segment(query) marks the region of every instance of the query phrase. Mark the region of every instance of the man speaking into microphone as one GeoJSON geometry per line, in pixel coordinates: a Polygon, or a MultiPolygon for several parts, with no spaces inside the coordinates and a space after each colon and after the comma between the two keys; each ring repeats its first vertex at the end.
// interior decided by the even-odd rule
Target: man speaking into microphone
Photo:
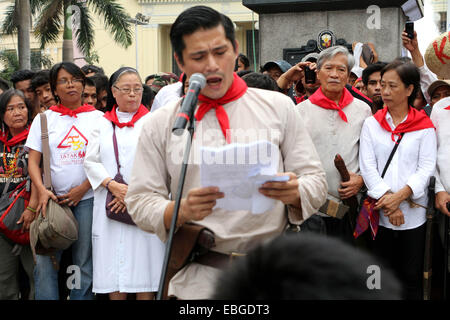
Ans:
{"type": "MultiPolygon", "coordinates": [[[[170,36],[175,58],[180,69],[189,77],[197,73],[202,73],[206,80],[206,85],[200,92],[194,114],[196,126],[177,223],[178,228],[188,222],[205,226],[213,232],[215,237],[215,247],[203,256],[187,264],[170,280],[168,294],[181,299],[207,299],[212,296],[215,282],[222,268],[227,267],[235,257],[243,255],[256,244],[279,235],[284,231],[288,221],[299,224],[316,212],[326,199],[327,185],[323,168],[313,144],[291,99],[281,93],[248,87],[234,72],[235,61],[239,52],[232,22],[228,17],[206,6],[195,6],[181,13],[172,26],[170,36]],[[255,214],[250,211],[231,211],[215,208],[216,200],[225,196],[216,186],[200,187],[200,165],[194,156],[202,146],[221,147],[231,143],[250,143],[259,140],[267,140],[277,146],[279,155],[278,174],[290,176],[288,182],[267,182],[259,190],[262,194],[277,201],[273,208],[261,214],[255,214]]],[[[167,239],[175,203],[172,199],[176,194],[182,161],[180,146],[185,146],[189,135],[186,131],[180,136],[171,133],[176,119],[185,118],[180,111],[181,99],[154,112],[143,127],[139,141],[126,201],[128,210],[137,226],[144,230],[156,234],[164,243],[167,239]]]]}

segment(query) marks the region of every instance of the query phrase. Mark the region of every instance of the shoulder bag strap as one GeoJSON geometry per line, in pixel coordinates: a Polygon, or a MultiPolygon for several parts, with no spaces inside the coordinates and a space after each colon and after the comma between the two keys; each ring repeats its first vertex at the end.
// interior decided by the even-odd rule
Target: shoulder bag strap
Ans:
{"type": "Polygon", "coordinates": [[[52,188],[51,180],[50,165],[50,152],[48,135],[47,118],[45,113],[41,113],[40,115],[41,125],[41,133],[43,160],[44,181],[44,185],[46,189],[51,190],[52,188]]]}
{"type": "Polygon", "coordinates": [[[119,157],[117,141],[115,131],[115,125],[116,124],[112,123],[113,129],[113,141],[115,157],[117,165],[118,171],[119,175],[120,173],[120,168],[119,157]]]}
{"type": "Polygon", "coordinates": [[[395,145],[389,157],[382,173],[381,178],[384,178],[384,176],[388,168],[399,145],[403,137],[404,133],[401,133],[399,138],[395,143],[395,145]]]}
{"type": "Polygon", "coordinates": [[[13,177],[14,176],[10,176],[7,180],[4,187],[2,194],[2,195],[6,194],[9,188],[9,186],[13,177]]]}

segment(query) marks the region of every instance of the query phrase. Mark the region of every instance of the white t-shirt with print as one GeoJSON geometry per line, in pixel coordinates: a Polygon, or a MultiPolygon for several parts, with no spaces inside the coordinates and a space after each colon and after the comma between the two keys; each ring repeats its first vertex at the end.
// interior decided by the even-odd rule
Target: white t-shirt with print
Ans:
{"type": "MultiPolygon", "coordinates": [[[[97,110],[88,112],[78,113],[76,118],[50,110],[46,110],[49,139],[51,178],[53,188],[57,195],[62,195],[67,193],[73,188],[83,183],[87,178],[83,165],[86,151],[86,147],[89,142],[89,137],[91,132],[98,122],[98,118],[103,116],[103,113],[97,110]]],[[[24,148],[35,150],[42,153],[41,128],[40,116],[38,115],[34,119],[24,148]]],[[[82,200],[88,199],[93,197],[93,190],[91,189],[83,196],[82,200]]]]}

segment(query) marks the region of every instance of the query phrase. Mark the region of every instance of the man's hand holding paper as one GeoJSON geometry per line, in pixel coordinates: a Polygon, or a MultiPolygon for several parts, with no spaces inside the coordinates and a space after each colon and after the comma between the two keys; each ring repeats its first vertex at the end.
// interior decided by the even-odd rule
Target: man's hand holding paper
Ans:
{"type": "Polygon", "coordinates": [[[269,181],[263,184],[259,190],[262,194],[269,198],[282,201],[285,205],[291,205],[295,207],[300,208],[300,196],[298,188],[298,183],[297,176],[291,172],[280,174],[280,176],[288,176],[289,180],[285,182],[277,181],[269,181]]]}
{"type": "Polygon", "coordinates": [[[219,191],[219,188],[215,187],[207,187],[201,188],[191,189],[188,194],[186,198],[181,200],[181,207],[180,216],[178,221],[182,224],[188,221],[196,221],[204,219],[207,216],[212,213],[212,209],[216,204],[216,200],[224,197],[223,193],[219,191]]]}

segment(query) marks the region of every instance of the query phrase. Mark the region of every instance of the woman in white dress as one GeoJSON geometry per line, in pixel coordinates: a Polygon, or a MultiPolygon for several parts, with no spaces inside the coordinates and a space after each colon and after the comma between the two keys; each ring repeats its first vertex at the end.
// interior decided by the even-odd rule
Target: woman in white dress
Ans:
{"type": "Polygon", "coordinates": [[[141,103],[143,89],[141,80],[137,71],[132,68],[124,67],[116,71],[110,78],[107,109],[105,115],[98,123],[90,138],[84,165],[86,173],[94,191],[94,209],[92,231],[93,257],[93,293],[109,293],[110,300],[125,300],[128,293],[135,293],[138,300],[153,299],[154,293],[158,290],[164,254],[164,245],[156,235],[145,232],[133,225],[109,219],[106,214],[105,204],[108,190],[113,194],[114,198],[110,206],[112,212],[117,212],[125,210],[124,197],[127,191],[127,185],[113,180],[118,171],[113,142],[113,132],[115,131],[117,141],[120,170],[125,182],[129,181],[138,140],[143,125],[150,114],[141,103]]]}

